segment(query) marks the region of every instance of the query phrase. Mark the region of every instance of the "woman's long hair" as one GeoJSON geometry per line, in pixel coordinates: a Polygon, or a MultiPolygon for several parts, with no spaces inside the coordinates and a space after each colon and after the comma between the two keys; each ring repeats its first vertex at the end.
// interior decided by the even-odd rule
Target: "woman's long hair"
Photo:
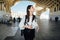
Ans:
{"type": "MultiPolygon", "coordinates": [[[[28,23],[29,22],[29,18],[30,14],[29,10],[32,6],[33,5],[28,5],[27,8],[27,14],[25,18],[25,24],[26,22],[26,18],[28,23]]],[[[32,22],[35,18],[35,15],[31,14],[33,15],[32,22]]]]}

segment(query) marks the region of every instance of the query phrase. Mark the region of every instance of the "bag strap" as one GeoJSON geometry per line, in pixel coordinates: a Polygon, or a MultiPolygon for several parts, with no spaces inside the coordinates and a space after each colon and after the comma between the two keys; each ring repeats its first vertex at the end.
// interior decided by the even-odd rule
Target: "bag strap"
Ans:
{"type": "MultiPolygon", "coordinates": [[[[24,25],[26,25],[27,24],[28,26],[27,19],[27,15],[25,15],[25,20],[24,25]]],[[[36,20],[36,17],[34,14],[32,20],[33,23],[33,20],[36,20]],[[35,17],[35,18],[34,18],[34,17],[35,17]]]]}
{"type": "Polygon", "coordinates": [[[25,15],[25,20],[24,25],[26,25],[27,21],[26,23],[27,15],[25,15]]]}

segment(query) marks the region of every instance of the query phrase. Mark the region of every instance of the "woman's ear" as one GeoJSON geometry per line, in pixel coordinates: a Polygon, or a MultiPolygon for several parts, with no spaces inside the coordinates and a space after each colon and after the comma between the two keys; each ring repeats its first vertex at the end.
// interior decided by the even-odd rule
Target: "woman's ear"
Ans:
{"type": "Polygon", "coordinates": [[[29,11],[31,10],[29,9],[28,9],[29,11]]]}

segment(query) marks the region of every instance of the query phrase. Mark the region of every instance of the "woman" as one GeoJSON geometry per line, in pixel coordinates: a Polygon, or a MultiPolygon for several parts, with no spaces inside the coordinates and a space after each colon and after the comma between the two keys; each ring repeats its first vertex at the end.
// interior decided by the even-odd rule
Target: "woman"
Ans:
{"type": "Polygon", "coordinates": [[[33,40],[35,36],[35,29],[37,29],[37,32],[39,28],[36,21],[36,17],[37,16],[33,15],[34,10],[35,10],[33,6],[32,5],[28,5],[27,10],[27,15],[24,16],[21,21],[19,25],[20,29],[20,30],[24,30],[20,32],[24,32],[21,34],[25,34],[24,35],[25,40],[33,40]]]}

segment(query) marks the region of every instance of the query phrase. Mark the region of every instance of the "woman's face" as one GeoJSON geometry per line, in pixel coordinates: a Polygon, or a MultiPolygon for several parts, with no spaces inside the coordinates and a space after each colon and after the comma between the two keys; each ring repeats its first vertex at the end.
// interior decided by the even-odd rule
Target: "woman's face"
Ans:
{"type": "Polygon", "coordinates": [[[29,10],[30,12],[34,12],[35,10],[35,9],[32,5],[31,8],[29,10]]]}

